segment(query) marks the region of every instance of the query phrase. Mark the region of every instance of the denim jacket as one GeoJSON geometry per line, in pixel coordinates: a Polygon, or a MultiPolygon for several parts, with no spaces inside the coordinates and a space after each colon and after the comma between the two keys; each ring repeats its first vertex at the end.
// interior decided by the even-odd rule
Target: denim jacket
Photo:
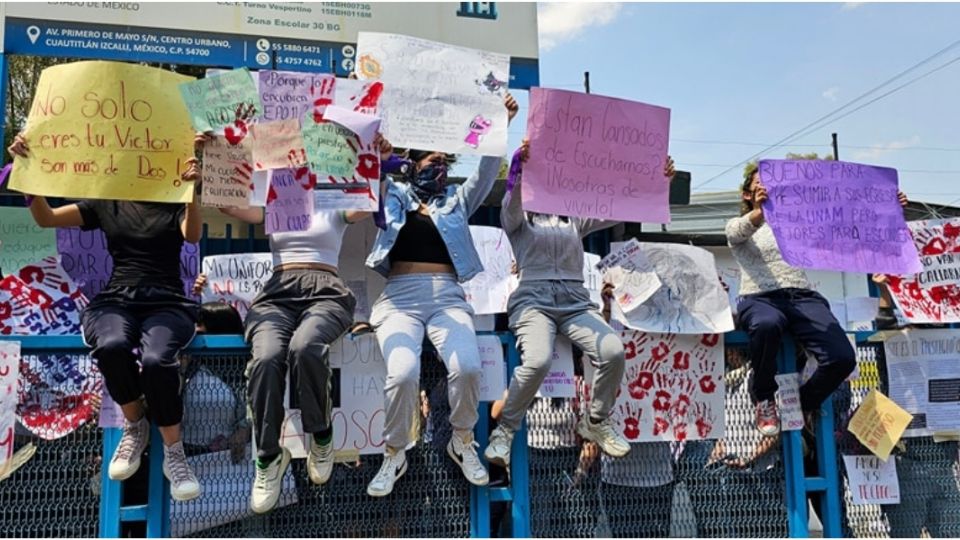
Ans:
{"type": "MultiPolygon", "coordinates": [[[[483,265],[473,243],[469,228],[468,219],[483,203],[493,186],[500,168],[501,157],[483,156],[477,170],[464,184],[447,186],[445,196],[436,198],[428,204],[429,213],[450,254],[459,282],[468,281],[483,270],[483,265]]],[[[408,184],[390,181],[384,199],[384,210],[386,221],[386,230],[379,230],[371,252],[366,261],[366,265],[386,277],[390,271],[389,255],[406,220],[407,213],[418,208],[420,201],[408,184]]]]}

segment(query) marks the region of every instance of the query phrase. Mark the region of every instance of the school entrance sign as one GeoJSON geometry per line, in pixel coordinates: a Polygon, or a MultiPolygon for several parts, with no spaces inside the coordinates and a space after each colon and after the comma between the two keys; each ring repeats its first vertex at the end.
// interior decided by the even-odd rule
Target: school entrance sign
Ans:
{"type": "Polygon", "coordinates": [[[0,3],[3,20],[2,41],[4,54],[15,54],[215,66],[333,73],[342,77],[354,69],[357,34],[361,31],[400,33],[431,40],[511,55],[511,88],[527,88],[538,85],[538,51],[536,7],[534,3],[462,2],[456,3],[256,3],[225,2],[207,3],[70,2],[0,3]]]}

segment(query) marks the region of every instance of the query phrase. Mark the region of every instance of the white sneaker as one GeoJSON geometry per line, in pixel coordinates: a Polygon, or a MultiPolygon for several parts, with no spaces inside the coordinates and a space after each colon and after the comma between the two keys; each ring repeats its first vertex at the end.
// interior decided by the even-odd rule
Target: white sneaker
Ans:
{"type": "Polygon", "coordinates": [[[396,481],[406,473],[407,466],[404,449],[394,450],[388,448],[385,452],[382,465],[378,473],[370,483],[367,489],[368,495],[372,497],[383,497],[390,494],[396,481]]]}
{"type": "Polygon", "coordinates": [[[508,469],[510,462],[510,454],[514,433],[510,430],[501,426],[497,426],[490,435],[488,445],[485,450],[484,455],[488,462],[498,465],[508,469]]]}
{"type": "Polygon", "coordinates": [[[182,440],[171,446],[164,445],[163,473],[170,483],[170,490],[172,498],[177,501],[188,501],[199,497],[201,493],[201,486],[188,462],[183,449],[182,440]]]}
{"type": "Polygon", "coordinates": [[[613,457],[624,457],[630,450],[630,445],[622,436],[617,433],[610,418],[605,419],[599,423],[595,423],[589,419],[589,415],[584,415],[577,425],[577,431],[579,435],[585,439],[595,442],[601,449],[605,453],[613,457]]]}
{"type": "Polygon", "coordinates": [[[128,479],[136,473],[140,466],[142,454],[149,445],[150,425],[146,418],[142,418],[136,422],[124,421],[123,434],[116,450],[109,464],[108,475],[111,480],[119,481],[128,479]]]}
{"type": "Polygon", "coordinates": [[[328,481],[332,473],[334,462],[334,450],[332,444],[332,440],[324,445],[317,444],[311,434],[310,439],[310,450],[306,460],[308,475],[311,481],[316,485],[323,485],[328,481]]]}
{"type": "Polygon", "coordinates": [[[460,466],[465,477],[471,484],[478,486],[486,486],[489,482],[489,476],[487,471],[480,461],[477,453],[478,443],[474,440],[472,432],[468,432],[463,438],[455,432],[451,435],[451,439],[447,446],[448,455],[460,466]]]}
{"type": "Polygon", "coordinates": [[[259,514],[267,513],[274,508],[278,501],[281,494],[283,477],[291,460],[291,455],[288,449],[281,447],[281,454],[276,458],[265,468],[261,468],[255,465],[255,476],[252,489],[250,505],[252,511],[259,514]]]}

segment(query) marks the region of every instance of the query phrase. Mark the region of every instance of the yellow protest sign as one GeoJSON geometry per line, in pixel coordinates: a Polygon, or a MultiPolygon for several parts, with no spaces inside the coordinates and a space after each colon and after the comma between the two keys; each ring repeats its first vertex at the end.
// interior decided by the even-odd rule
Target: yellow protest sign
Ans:
{"type": "Polygon", "coordinates": [[[29,194],[75,198],[114,199],[165,202],[190,202],[193,196],[193,183],[181,181],[181,174],[186,169],[185,160],[193,156],[193,133],[188,112],[180,96],[178,85],[193,78],[163,70],[139,65],[100,61],[85,61],[49,67],[41,73],[24,133],[30,149],[29,158],[15,158],[10,188],[29,194]]]}
{"type": "Polygon", "coordinates": [[[901,408],[893,401],[875,389],[872,389],[849,422],[848,430],[865,446],[873,453],[885,461],[889,458],[892,449],[900,439],[903,433],[913,418],[911,414],[901,408]]]}

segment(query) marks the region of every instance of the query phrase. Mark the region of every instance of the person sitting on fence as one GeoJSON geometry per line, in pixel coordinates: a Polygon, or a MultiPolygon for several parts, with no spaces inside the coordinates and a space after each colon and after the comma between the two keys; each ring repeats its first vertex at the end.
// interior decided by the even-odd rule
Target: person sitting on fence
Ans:
{"type": "MultiPolygon", "coordinates": [[[[530,154],[526,140],[514,157],[501,214],[501,224],[510,240],[519,271],[520,286],[511,294],[508,307],[510,327],[515,335],[523,364],[514,370],[500,424],[492,433],[484,454],[487,460],[504,467],[509,466],[512,439],[550,368],[554,345],[558,333],[567,337],[599,365],[593,380],[594,393],[589,412],[577,423],[577,433],[585,439],[596,442],[604,453],[616,457],[624,456],[631,447],[616,431],[609,417],[624,371],[624,348],[619,336],[602,318],[583,284],[584,251],[581,239],[592,232],[613,226],[615,222],[523,212],[520,194],[510,192],[519,189],[523,163],[530,154]]],[[[673,161],[668,155],[663,174],[668,181],[674,176],[673,161]]]]}
{"type": "MultiPolygon", "coordinates": [[[[753,391],[757,429],[767,436],[774,436],[780,432],[780,421],[775,401],[777,362],[783,332],[789,330],[797,341],[816,358],[819,367],[800,389],[801,407],[809,422],[812,414],[856,367],[855,352],[825,298],[812,289],[805,272],[786,263],[770,227],[765,221],[762,205],[768,198],[767,191],[761,183],[757,163],[747,166],[741,190],[741,216],[730,220],[726,226],[726,236],[734,257],[740,267],[742,275],[737,317],[739,324],[750,336],[750,354],[754,372],[753,391]]],[[[901,205],[906,205],[906,197],[900,192],[901,205]]]]}
{"type": "MultiPolygon", "coordinates": [[[[347,226],[370,216],[370,212],[350,211],[346,212],[317,209],[312,215],[309,227],[302,231],[276,232],[269,235],[274,267],[273,273],[253,302],[245,320],[245,338],[251,345],[251,359],[247,367],[249,404],[252,408],[257,455],[250,504],[255,513],[265,513],[274,508],[280,497],[283,477],[291,459],[290,451],[280,445],[288,367],[301,413],[304,431],[309,434],[310,447],[306,462],[309,479],[317,486],[329,481],[334,466],[331,390],[330,346],[352,326],[356,300],[340,278],[337,269],[343,237],[347,226]]],[[[251,224],[264,223],[264,207],[220,209],[223,213],[251,224]]],[[[379,135],[374,143],[384,161],[392,155],[392,146],[379,135]]]]}
{"type": "MultiPolygon", "coordinates": [[[[96,360],[110,395],[121,407],[125,419],[122,437],[109,465],[108,474],[112,480],[125,480],[140,468],[142,454],[148,445],[150,428],[140,396],[145,395],[151,418],[157,423],[164,445],[163,472],[170,482],[172,498],[181,502],[200,496],[201,487],[186,459],[181,438],[183,404],[181,399],[178,354],[193,339],[198,312],[198,303],[186,296],[180,276],[180,256],[183,242],[199,242],[203,230],[198,196],[188,204],[103,200],[84,200],[54,208],[42,196],[28,197],[28,206],[39,227],[80,227],[86,230],[102,229],[114,265],[108,284],[82,312],[81,321],[85,342],[93,347],[90,354],[96,360]]],[[[199,193],[200,175],[197,159],[190,157],[181,179],[195,182],[199,193]]],[[[8,150],[12,155],[29,158],[28,140],[18,134],[8,150]]]]}
{"type": "MultiPolygon", "coordinates": [[[[481,158],[478,170],[461,186],[446,185],[448,156],[440,152],[412,150],[407,154],[412,162],[402,182],[389,181],[384,203],[385,230],[379,231],[366,264],[388,278],[384,291],[372,307],[371,321],[386,364],[384,437],[385,451],[381,469],[368,486],[367,493],[375,498],[388,495],[407,468],[405,450],[411,442],[410,436],[419,390],[420,356],[424,332],[429,336],[448,368],[450,421],[455,431],[446,449],[471,484],[482,486],[489,482],[489,477],[476,452],[473,429],[478,417],[479,391],[481,367],[472,311],[459,284],[484,270],[469,232],[468,219],[483,203],[493,186],[500,167],[500,158],[488,156],[481,158]]],[[[519,108],[508,93],[504,99],[510,120],[519,108]]]]}

